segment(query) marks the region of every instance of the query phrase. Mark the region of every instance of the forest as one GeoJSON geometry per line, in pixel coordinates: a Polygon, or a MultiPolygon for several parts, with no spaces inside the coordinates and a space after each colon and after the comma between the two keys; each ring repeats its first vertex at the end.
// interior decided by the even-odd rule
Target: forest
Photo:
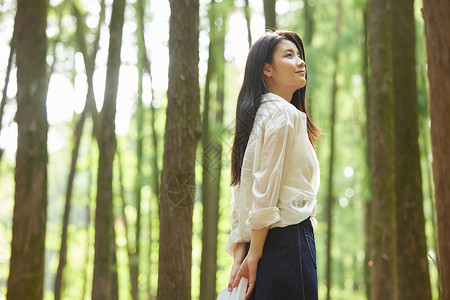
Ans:
{"type": "Polygon", "coordinates": [[[322,133],[316,143],[322,181],[318,196],[315,233],[319,299],[426,300],[437,299],[450,300],[450,124],[450,0],[52,0],[0,0],[0,85],[2,92],[0,117],[0,299],[16,300],[47,299],[139,300],[148,299],[217,299],[217,293],[227,286],[233,261],[224,248],[230,231],[231,150],[235,131],[236,105],[248,51],[254,41],[270,29],[293,30],[303,39],[308,75],[306,102],[309,114],[322,133]]]}

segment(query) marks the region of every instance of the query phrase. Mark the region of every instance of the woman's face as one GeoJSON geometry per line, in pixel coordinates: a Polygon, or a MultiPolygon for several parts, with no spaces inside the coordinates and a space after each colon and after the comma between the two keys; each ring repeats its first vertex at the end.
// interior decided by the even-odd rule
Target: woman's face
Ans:
{"type": "Polygon", "coordinates": [[[273,56],[273,63],[271,64],[266,63],[264,67],[264,73],[267,85],[272,91],[279,94],[290,93],[291,97],[296,90],[303,88],[306,84],[306,66],[304,61],[300,57],[300,52],[294,43],[288,40],[281,40],[276,47],[273,56]]]}

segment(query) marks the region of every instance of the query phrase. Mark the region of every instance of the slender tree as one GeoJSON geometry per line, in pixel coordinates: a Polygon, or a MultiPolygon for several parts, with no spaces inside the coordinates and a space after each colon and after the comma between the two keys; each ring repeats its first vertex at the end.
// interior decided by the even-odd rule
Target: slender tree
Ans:
{"type": "Polygon", "coordinates": [[[84,123],[85,115],[83,112],[77,122],[74,133],[74,146],[73,146],[71,163],[66,192],[66,200],[64,209],[61,242],[59,257],[59,262],[55,279],[54,292],[55,296],[55,300],[61,299],[63,276],[63,270],[66,264],[67,258],[67,239],[71,200],[73,186],[73,182],[75,177],[76,165],[81,139],[82,131],[82,126],[84,123]]]}
{"type": "Polygon", "coordinates": [[[332,220],[332,215],[335,198],[333,194],[333,172],[335,160],[334,161],[335,147],[336,101],[338,89],[337,78],[339,56],[339,42],[342,18],[342,0],[339,0],[337,4],[337,12],[335,33],[336,35],[336,42],[333,56],[333,60],[335,63],[332,81],[332,87],[331,96],[332,100],[331,109],[331,132],[329,168],[328,181],[328,197],[326,213],[327,211],[327,222],[328,226],[327,235],[327,248],[326,255],[327,259],[326,272],[327,296],[326,299],[330,300],[331,284],[331,268],[332,262],[331,251],[333,227],[332,220]]]}
{"type": "MultiPolygon", "coordinates": [[[[10,53],[8,58],[8,62],[6,72],[4,85],[2,93],[2,98],[0,104],[0,132],[1,134],[2,126],[2,122],[4,110],[7,100],[7,93],[10,76],[13,61],[14,53],[14,31],[11,39],[10,46],[10,53]]],[[[3,155],[3,149],[0,148],[0,163],[3,155]]]]}
{"type": "Polygon", "coordinates": [[[95,222],[95,242],[94,273],[92,295],[93,300],[111,299],[111,272],[113,252],[112,245],[113,207],[112,194],[113,162],[116,149],[115,124],[116,103],[120,63],[120,58],[122,39],[122,31],[124,19],[125,0],[114,0],[110,24],[110,38],[104,99],[104,103],[101,112],[101,123],[99,127],[99,134],[97,138],[99,149],[99,162],[97,184],[97,204],[95,222]]]}
{"type": "Polygon", "coordinates": [[[394,126],[392,84],[392,68],[390,18],[391,18],[390,5],[390,0],[369,0],[369,63],[371,72],[369,85],[370,99],[370,143],[372,190],[373,198],[371,214],[371,248],[370,252],[371,258],[371,300],[383,300],[396,299],[396,291],[395,220],[394,150],[393,131],[394,126]]]}
{"type": "Polygon", "coordinates": [[[43,291],[45,255],[45,239],[47,207],[47,137],[48,127],[46,107],[47,81],[46,61],[47,43],[46,33],[48,0],[18,0],[14,29],[17,72],[17,111],[15,119],[18,125],[18,137],[15,174],[15,199],[11,247],[10,270],[7,286],[7,300],[43,299],[43,291]]]}
{"type": "Polygon", "coordinates": [[[422,183],[420,163],[420,151],[418,141],[418,108],[416,86],[415,57],[415,35],[414,0],[392,0],[392,41],[395,130],[395,175],[397,238],[397,267],[398,289],[398,300],[415,299],[431,299],[431,288],[428,268],[423,201],[422,183]]]}
{"type": "Polygon", "coordinates": [[[161,184],[160,217],[159,271],[158,282],[158,299],[191,299],[192,234],[192,217],[195,192],[195,166],[196,148],[200,133],[199,89],[198,76],[199,0],[170,0],[171,13],[170,20],[169,55],[169,73],[168,98],[163,165],[161,184]]]}
{"type": "MultiPolygon", "coordinates": [[[[91,243],[92,237],[91,228],[91,224],[93,217],[91,208],[93,203],[94,197],[92,190],[93,183],[93,172],[92,168],[93,160],[92,155],[90,155],[88,161],[87,167],[88,177],[87,188],[86,193],[87,203],[85,207],[85,211],[86,225],[85,223],[86,231],[86,241],[84,255],[84,265],[88,266],[91,261],[91,243]]],[[[81,280],[82,280],[82,284],[81,295],[80,300],[84,300],[87,293],[88,275],[90,268],[86,268],[83,273],[81,280]]],[[[93,143],[89,146],[92,147],[93,143]]]]}
{"type": "MultiPolygon", "coordinates": [[[[92,109],[92,105],[86,104],[76,124],[73,135],[74,139],[70,169],[68,177],[66,192],[65,206],[64,210],[59,262],[54,286],[55,300],[60,300],[62,291],[63,271],[66,264],[67,256],[67,230],[69,222],[73,185],[75,176],[79,150],[85,121],[88,113],[95,114],[97,111],[89,111],[92,109]]],[[[88,74],[87,78],[93,79],[94,67],[90,68],[89,66],[94,66],[95,62],[91,64],[91,60],[95,60],[98,49],[99,37],[94,41],[93,50],[95,52],[90,55],[87,53],[84,30],[84,22],[80,12],[77,6],[73,4],[73,11],[77,21],[77,34],[79,47],[85,60],[86,73],[88,74]]],[[[104,19],[104,0],[102,2],[99,23],[97,29],[97,38],[100,34],[100,29],[104,19]]],[[[90,94],[88,91],[86,103],[93,102],[93,96],[92,90],[90,94]]]]}
{"type": "Polygon", "coordinates": [[[217,129],[223,126],[224,77],[224,55],[225,35],[227,23],[227,14],[230,6],[230,1],[225,1],[218,3],[212,0],[209,12],[210,24],[210,40],[208,66],[205,85],[203,118],[202,122],[203,170],[202,193],[203,215],[202,246],[200,287],[200,300],[214,299],[216,295],[217,246],[217,242],[219,211],[222,144],[217,140],[217,135],[214,134],[217,129]],[[210,94],[211,84],[210,86],[211,79],[215,79],[216,85],[216,97],[214,102],[210,94]]]}
{"type": "MultiPolygon", "coordinates": [[[[367,3],[363,10],[363,30],[364,40],[362,52],[363,61],[362,64],[362,69],[364,89],[365,112],[366,120],[364,131],[364,133],[367,137],[371,137],[370,130],[370,103],[368,62],[369,64],[368,51],[368,22],[367,3]]],[[[370,244],[371,212],[371,205],[372,199],[370,199],[371,191],[371,181],[370,172],[366,172],[364,183],[367,190],[369,190],[369,198],[365,200],[365,221],[364,219],[365,242],[364,277],[366,299],[370,299],[370,268],[369,264],[370,258],[370,244]]],[[[365,162],[368,170],[370,170],[370,138],[366,139],[365,162]]]]}
{"type": "Polygon", "coordinates": [[[143,95],[143,86],[144,70],[147,58],[144,36],[144,18],[145,2],[142,0],[138,0],[135,4],[137,28],[136,34],[138,50],[138,59],[137,63],[138,73],[138,86],[137,103],[135,115],[137,129],[136,148],[136,156],[137,160],[136,167],[136,174],[134,187],[136,214],[136,221],[134,237],[135,237],[133,249],[129,251],[131,285],[132,289],[132,296],[134,300],[138,300],[138,279],[140,271],[139,264],[140,251],[141,247],[140,243],[141,233],[141,196],[143,177],[142,173],[143,153],[143,144],[144,136],[143,132],[144,118],[143,95]]]}
{"type": "Polygon", "coordinates": [[[425,22],[425,30],[428,66],[429,92],[429,105],[431,124],[431,136],[433,160],[433,175],[435,190],[437,221],[438,243],[440,259],[440,277],[442,290],[441,300],[450,300],[450,220],[447,215],[450,210],[450,182],[447,175],[450,174],[450,163],[448,159],[450,155],[450,122],[448,122],[448,116],[450,113],[450,83],[445,79],[450,77],[450,62],[449,58],[450,48],[450,37],[448,33],[450,29],[450,20],[447,15],[450,10],[450,2],[443,0],[428,0],[423,2],[423,14],[425,22]]]}
{"type": "Polygon", "coordinates": [[[111,292],[109,299],[112,300],[119,300],[119,291],[118,293],[119,287],[118,277],[117,266],[117,247],[115,239],[116,238],[116,234],[114,226],[111,226],[112,236],[111,244],[112,252],[111,250],[112,259],[111,257],[112,262],[111,271],[111,283],[110,285],[111,289],[110,294],[111,292]]]}
{"type": "Polygon", "coordinates": [[[305,24],[305,30],[304,28],[305,35],[304,39],[307,45],[311,45],[313,37],[314,31],[314,16],[313,12],[314,10],[313,6],[310,5],[310,1],[306,0],[304,2],[304,10],[303,8],[305,24]]]}
{"type": "Polygon", "coordinates": [[[130,230],[129,230],[127,217],[125,211],[126,203],[125,190],[123,180],[124,176],[123,171],[123,165],[121,153],[120,144],[118,144],[117,148],[117,162],[118,176],[120,195],[121,202],[120,205],[120,216],[122,220],[125,232],[126,247],[128,255],[128,263],[130,274],[130,280],[131,282],[132,273],[131,275],[132,265],[131,267],[132,262],[130,258],[132,257],[132,248],[130,240],[129,235],[130,230]]]}
{"type": "Polygon", "coordinates": [[[252,46],[252,42],[251,27],[251,15],[249,3],[249,0],[245,0],[245,5],[244,10],[246,22],[247,28],[247,32],[249,48],[252,46]]]}
{"type": "Polygon", "coordinates": [[[264,6],[265,27],[267,29],[276,29],[276,13],[275,9],[276,5],[276,0],[263,0],[264,6]]]}

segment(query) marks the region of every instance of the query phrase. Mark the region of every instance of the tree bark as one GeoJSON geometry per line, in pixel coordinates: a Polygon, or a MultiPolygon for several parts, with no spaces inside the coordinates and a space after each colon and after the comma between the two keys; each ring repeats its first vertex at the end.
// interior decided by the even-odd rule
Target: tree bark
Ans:
{"type": "Polygon", "coordinates": [[[310,6],[307,0],[305,0],[304,3],[304,10],[305,30],[305,38],[304,38],[307,45],[311,45],[313,37],[314,29],[314,19],[313,10],[314,12],[313,6],[310,6]]]}
{"type": "Polygon", "coordinates": [[[276,29],[276,13],[275,9],[276,5],[276,0],[264,0],[264,8],[265,26],[266,30],[269,29],[276,29]]]}
{"type": "Polygon", "coordinates": [[[147,59],[144,35],[144,15],[145,3],[143,0],[139,0],[135,3],[137,23],[137,29],[136,33],[137,37],[138,55],[137,67],[138,69],[138,85],[137,106],[135,114],[137,128],[136,151],[137,164],[136,165],[136,174],[134,190],[135,196],[136,218],[136,225],[134,247],[134,251],[130,251],[130,272],[132,292],[132,299],[137,300],[138,298],[138,288],[139,266],[140,246],[141,224],[141,201],[142,179],[142,171],[143,131],[144,118],[143,95],[143,83],[144,69],[147,59]]]}
{"type": "Polygon", "coordinates": [[[423,2],[423,14],[425,22],[425,30],[428,65],[430,115],[431,123],[431,135],[433,159],[433,175],[435,190],[437,221],[438,241],[440,264],[440,276],[442,291],[441,295],[443,300],[450,300],[450,220],[447,215],[450,210],[450,182],[447,177],[450,173],[450,164],[449,160],[450,154],[450,122],[448,122],[448,117],[450,113],[450,84],[447,79],[450,75],[450,37],[448,33],[450,30],[450,20],[447,15],[450,10],[450,2],[443,0],[428,0],[423,2]]]}
{"type": "Polygon", "coordinates": [[[396,270],[395,205],[394,164],[394,152],[393,127],[394,129],[392,86],[392,66],[390,21],[391,16],[389,0],[369,0],[369,51],[371,75],[370,80],[370,102],[371,164],[372,190],[373,198],[371,228],[371,300],[383,300],[396,299],[396,270]]]}
{"type": "MultiPolygon", "coordinates": [[[[86,220],[86,240],[84,261],[84,265],[87,266],[90,264],[91,260],[90,252],[91,246],[91,220],[93,219],[91,215],[91,204],[94,198],[91,192],[91,188],[93,180],[92,161],[93,161],[92,156],[89,156],[88,165],[87,167],[88,171],[88,179],[86,195],[87,199],[87,204],[85,208],[86,220]]],[[[80,300],[84,300],[87,292],[87,284],[88,278],[89,268],[86,268],[83,273],[82,278],[82,284],[81,295],[80,300]]],[[[92,144],[90,144],[90,148],[92,148],[92,144]]]]}
{"type": "Polygon", "coordinates": [[[60,251],[59,256],[59,262],[55,279],[54,290],[55,296],[55,300],[61,299],[63,276],[63,270],[66,264],[67,258],[67,232],[69,221],[71,201],[72,192],[76,169],[76,165],[81,139],[82,133],[85,117],[84,111],[77,122],[76,127],[74,133],[74,146],[73,146],[71,163],[66,192],[66,198],[63,217],[62,231],[60,251]]]}
{"type": "Polygon", "coordinates": [[[101,113],[101,122],[97,138],[99,149],[99,159],[97,191],[97,203],[95,223],[95,242],[94,273],[92,295],[92,300],[97,300],[110,299],[111,284],[112,246],[112,233],[111,228],[113,225],[113,200],[112,196],[113,162],[116,149],[115,124],[116,103],[120,63],[120,57],[122,38],[122,31],[124,19],[125,0],[114,0],[110,24],[110,38],[104,99],[104,103],[101,113]]]}
{"type": "MultiPolygon", "coordinates": [[[[362,69],[364,88],[365,112],[366,120],[365,129],[364,131],[367,137],[371,137],[370,130],[370,105],[369,82],[369,69],[368,62],[369,64],[368,49],[368,15],[367,11],[368,5],[366,4],[363,11],[363,20],[364,26],[363,30],[364,38],[362,53],[363,60],[362,69]]],[[[365,199],[365,247],[364,270],[364,278],[366,299],[370,299],[370,269],[369,265],[370,257],[370,244],[371,213],[372,209],[371,208],[372,199],[370,198],[371,192],[371,180],[370,173],[366,171],[366,176],[364,182],[369,195],[368,199],[365,199]]],[[[370,138],[367,138],[366,142],[365,157],[367,170],[370,170],[370,138]]]]}
{"type": "Polygon", "coordinates": [[[245,0],[245,5],[244,9],[247,29],[247,33],[249,48],[251,48],[252,44],[251,24],[251,14],[249,4],[249,0],[245,0]]]}
{"type": "Polygon", "coordinates": [[[45,255],[45,238],[47,206],[47,138],[48,126],[46,108],[47,81],[46,62],[47,40],[46,33],[48,0],[18,0],[14,29],[15,35],[17,75],[17,104],[16,121],[18,125],[18,138],[15,174],[15,199],[11,247],[10,270],[7,286],[7,300],[43,299],[43,290],[45,255]]]}
{"type": "MultiPolygon", "coordinates": [[[[10,46],[10,53],[9,55],[7,68],[6,70],[5,81],[2,93],[2,97],[0,105],[0,132],[1,134],[2,126],[2,122],[4,110],[7,100],[7,92],[10,76],[14,54],[14,31],[11,39],[10,46]]],[[[4,150],[0,148],[0,163],[2,158],[4,150]]]]}
{"type": "MultiPolygon", "coordinates": [[[[202,196],[203,212],[202,249],[201,266],[200,289],[200,300],[216,299],[217,244],[219,210],[222,144],[217,140],[214,134],[214,129],[223,126],[224,76],[224,51],[225,35],[227,23],[227,8],[221,7],[213,0],[211,6],[209,13],[210,21],[210,39],[208,67],[205,86],[204,107],[202,125],[203,167],[202,196]],[[211,79],[215,79],[216,83],[216,101],[217,105],[209,106],[212,99],[210,96],[210,83],[211,79]],[[223,21],[221,23],[215,22],[218,18],[223,21]],[[215,118],[211,117],[215,111],[215,118]],[[213,119],[213,124],[209,123],[213,119]]],[[[220,4],[229,4],[224,1],[220,4]]]]}
{"type": "Polygon", "coordinates": [[[418,110],[415,65],[415,39],[414,0],[392,0],[392,41],[395,130],[395,175],[397,238],[397,258],[398,300],[423,299],[431,299],[431,290],[428,266],[424,216],[423,209],[423,197],[420,158],[420,151],[418,141],[418,110]]]}
{"type": "Polygon", "coordinates": [[[168,98],[163,167],[161,183],[159,264],[158,291],[158,299],[191,299],[192,233],[192,217],[195,192],[195,167],[196,147],[200,133],[199,89],[198,76],[199,0],[171,0],[170,34],[169,41],[169,75],[168,98]]]}
{"type": "Polygon", "coordinates": [[[112,259],[111,257],[112,262],[111,271],[111,295],[109,299],[112,300],[119,300],[119,294],[118,290],[119,290],[118,284],[118,280],[117,259],[117,248],[115,239],[116,235],[114,225],[111,227],[112,235],[111,245],[112,251],[111,250],[112,259]]]}
{"type": "MultiPolygon", "coordinates": [[[[86,105],[78,120],[73,134],[75,139],[74,146],[72,151],[71,166],[69,173],[66,192],[65,206],[63,218],[63,223],[61,241],[59,262],[54,286],[55,300],[59,300],[61,298],[61,294],[63,275],[63,271],[66,264],[67,248],[67,229],[69,221],[73,184],[75,175],[79,149],[85,121],[90,108],[87,104],[86,105]]],[[[80,50],[87,63],[85,66],[87,77],[91,79],[91,81],[88,86],[93,84],[92,81],[94,69],[94,64],[91,63],[91,60],[95,60],[98,48],[99,39],[95,39],[93,50],[95,52],[90,55],[88,54],[85,42],[84,23],[80,13],[74,4],[73,11],[77,21],[77,33],[80,50]]],[[[104,19],[104,1],[102,1],[102,9],[100,15],[97,36],[104,19]]],[[[93,100],[93,88],[91,93],[88,92],[86,103],[88,103],[93,100]]]]}
{"type": "Polygon", "coordinates": [[[131,282],[132,273],[131,258],[132,254],[131,253],[131,245],[129,235],[128,221],[126,216],[125,209],[126,205],[125,192],[123,181],[123,167],[121,155],[120,144],[118,146],[117,156],[117,160],[119,181],[119,186],[121,202],[121,216],[125,232],[125,238],[126,242],[125,246],[127,251],[128,257],[128,264],[129,268],[130,282],[131,282]]]}
{"type": "Polygon", "coordinates": [[[331,95],[332,93],[331,114],[330,156],[329,163],[327,209],[326,207],[327,216],[327,242],[326,255],[327,259],[326,272],[326,278],[327,294],[326,299],[329,300],[331,291],[331,277],[332,267],[331,269],[332,261],[331,252],[333,224],[332,223],[332,213],[335,201],[335,198],[333,194],[333,166],[334,168],[335,132],[336,101],[338,89],[337,80],[337,74],[339,58],[338,56],[339,50],[339,41],[342,16],[342,0],[339,0],[337,6],[336,31],[335,30],[336,42],[332,60],[335,62],[335,68],[333,74],[331,95]]]}

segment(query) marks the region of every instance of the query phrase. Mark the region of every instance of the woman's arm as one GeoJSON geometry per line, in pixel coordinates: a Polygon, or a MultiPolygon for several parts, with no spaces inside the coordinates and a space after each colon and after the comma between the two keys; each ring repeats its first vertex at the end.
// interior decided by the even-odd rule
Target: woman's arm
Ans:
{"type": "Polygon", "coordinates": [[[248,287],[245,299],[249,298],[253,290],[255,283],[256,279],[257,267],[259,260],[262,257],[264,244],[268,231],[268,227],[257,230],[252,229],[250,247],[249,251],[247,255],[240,266],[233,284],[232,287],[233,288],[237,287],[242,277],[248,278],[248,287]]]}

